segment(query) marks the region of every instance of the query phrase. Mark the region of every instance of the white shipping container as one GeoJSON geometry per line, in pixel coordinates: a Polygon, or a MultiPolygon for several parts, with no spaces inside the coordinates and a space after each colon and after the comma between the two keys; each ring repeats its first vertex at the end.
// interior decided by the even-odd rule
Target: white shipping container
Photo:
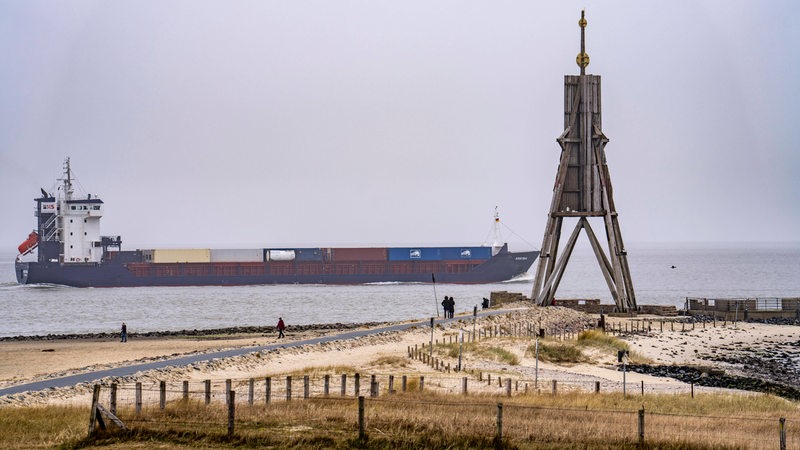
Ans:
{"type": "Polygon", "coordinates": [[[293,261],[295,258],[295,250],[269,250],[269,261],[293,261]]]}
{"type": "Polygon", "coordinates": [[[211,262],[262,262],[264,257],[263,254],[263,250],[259,248],[260,249],[211,249],[211,262]]]}

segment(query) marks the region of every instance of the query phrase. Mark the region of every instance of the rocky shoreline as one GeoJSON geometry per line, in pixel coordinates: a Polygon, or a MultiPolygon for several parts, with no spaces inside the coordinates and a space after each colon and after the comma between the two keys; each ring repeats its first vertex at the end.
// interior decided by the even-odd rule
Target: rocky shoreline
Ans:
{"type": "MultiPolygon", "coordinates": [[[[633,372],[656,376],[673,378],[686,383],[691,383],[700,386],[724,388],[766,393],[776,395],[787,399],[796,401],[800,400],[800,389],[787,384],[761,378],[731,375],[722,370],[704,367],[680,365],[628,365],[627,369],[633,372]]],[[[623,370],[621,365],[618,370],[623,370]]]]}
{"type": "MultiPolygon", "coordinates": [[[[227,336],[249,334],[277,334],[276,326],[249,326],[247,327],[233,327],[209,329],[200,329],[172,331],[156,331],[137,333],[128,333],[128,339],[143,338],[188,337],[218,336],[217,335],[227,336]]],[[[0,342],[75,340],[96,340],[115,339],[119,338],[119,332],[113,333],[58,334],[26,336],[0,337],[0,342]]],[[[384,325],[384,322],[367,322],[363,323],[342,323],[295,325],[287,328],[287,332],[326,331],[330,330],[341,331],[384,325]]]]}

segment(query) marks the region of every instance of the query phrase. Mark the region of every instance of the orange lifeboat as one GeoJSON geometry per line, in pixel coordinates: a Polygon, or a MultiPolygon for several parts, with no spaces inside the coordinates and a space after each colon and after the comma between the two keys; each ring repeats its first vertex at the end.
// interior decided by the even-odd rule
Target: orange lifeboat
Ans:
{"type": "Polygon", "coordinates": [[[39,236],[35,231],[30,233],[28,237],[23,243],[19,245],[18,250],[21,255],[25,255],[33,250],[38,244],[38,240],[39,236]]]}

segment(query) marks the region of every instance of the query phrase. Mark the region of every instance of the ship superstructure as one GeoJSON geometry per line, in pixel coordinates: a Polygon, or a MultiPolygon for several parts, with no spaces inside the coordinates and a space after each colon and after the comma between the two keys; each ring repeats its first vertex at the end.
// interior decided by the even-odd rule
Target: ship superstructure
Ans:
{"type": "Polygon", "coordinates": [[[100,263],[109,246],[119,248],[121,244],[119,236],[100,236],[100,220],[103,214],[103,201],[96,195],[89,194],[79,195],[75,193],[74,179],[70,165],[70,158],[64,161],[64,172],[54,194],[41,189],[42,196],[33,200],[36,202],[35,215],[37,219],[37,228],[19,248],[20,256],[24,256],[38,249],[38,262],[43,263],[77,264],[100,263]]]}

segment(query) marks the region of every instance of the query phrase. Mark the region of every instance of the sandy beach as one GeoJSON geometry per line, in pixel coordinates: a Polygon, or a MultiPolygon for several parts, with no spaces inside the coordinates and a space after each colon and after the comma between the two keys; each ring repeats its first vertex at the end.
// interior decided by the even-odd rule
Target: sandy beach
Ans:
{"type": "MultiPolygon", "coordinates": [[[[113,337],[102,339],[6,340],[0,342],[0,388],[27,382],[172,357],[242,347],[259,347],[277,343],[285,343],[342,332],[334,329],[309,327],[295,332],[290,325],[285,340],[278,341],[274,333],[249,333],[229,335],[144,337],[130,336],[126,344],[113,337]]],[[[408,349],[428,343],[431,329],[419,327],[399,332],[386,332],[364,337],[262,352],[142,373],[120,382],[239,379],[339,369],[367,374],[372,373],[421,374],[431,378],[460,380],[465,374],[438,370],[408,357],[408,349]]],[[[779,378],[782,370],[789,376],[797,373],[793,361],[799,361],[800,326],[740,322],[690,327],[652,327],[648,332],[618,336],[630,344],[631,350],[654,365],[701,366],[739,376],[767,375],[779,378]],[[763,368],[770,360],[776,365],[766,374],[763,368]]],[[[533,340],[506,335],[483,340],[513,353],[520,359],[518,364],[504,364],[492,359],[465,353],[463,364],[473,378],[487,374],[497,374],[519,380],[558,380],[559,386],[587,389],[599,380],[605,390],[622,390],[622,373],[617,368],[616,355],[594,351],[588,351],[588,361],[580,364],[562,365],[538,362],[526,350],[533,340]]],[[[576,331],[596,322],[597,317],[560,307],[539,308],[514,306],[501,314],[477,319],[476,330],[523,330],[532,325],[547,329],[549,334],[558,334],[559,330],[576,331]]],[[[89,385],[78,386],[0,397],[0,405],[82,404],[90,402],[89,385]]],[[[676,379],[629,372],[626,381],[631,386],[646,385],[648,392],[686,392],[687,384],[676,379]]],[[[461,329],[472,330],[472,316],[464,316],[435,329],[435,340],[454,341],[461,329]]],[[[721,388],[695,386],[695,392],[713,391],[721,388]]],[[[607,317],[608,323],[622,323],[629,319],[607,317]]],[[[455,359],[446,362],[455,367],[455,359]]],[[[664,318],[653,318],[657,323],[664,318]]]]}

